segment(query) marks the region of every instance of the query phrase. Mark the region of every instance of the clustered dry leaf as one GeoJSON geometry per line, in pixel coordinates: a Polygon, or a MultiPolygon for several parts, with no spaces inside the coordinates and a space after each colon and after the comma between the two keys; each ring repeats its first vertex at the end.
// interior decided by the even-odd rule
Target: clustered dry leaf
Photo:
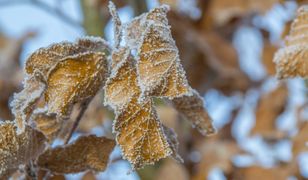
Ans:
{"type": "Polygon", "coordinates": [[[104,103],[114,109],[115,115],[113,130],[116,136],[116,142],[121,147],[124,158],[130,161],[135,170],[169,156],[180,162],[184,162],[178,153],[179,144],[176,133],[171,129],[161,123],[156,111],[153,98],[167,99],[173,103],[175,108],[189,120],[204,135],[209,135],[215,132],[212,121],[204,107],[203,101],[199,94],[189,86],[184,70],[180,62],[178,49],[172,37],[167,17],[169,6],[161,6],[137,17],[123,27],[114,5],[110,2],[109,7],[115,26],[115,42],[114,47],[110,47],[103,39],[90,37],[81,38],[75,43],[66,42],[54,44],[48,47],[39,49],[30,56],[26,62],[25,67],[26,74],[23,83],[23,89],[15,95],[11,103],[12,111],[15,117],[14,121],[1,124],[4,131],[3,136],[3,145],[8,144],[10,148],[6,151],[4,146],[0,149],[3,154],[1,162],[1,175],[10,175],[23,163],[30,172],[39,170],[46,172],[41,176],[48,176],[58,174],[75,173],[87,170],[102,171],[106,168],[110,154],[115,145],[115,141],[101,137],[97,137],[93,135],[79,137],[75,142],[54,148],[50,146],[57,138],[67,137],[64,143],[68,143],[89,103],[104,86],[104,103]],[[72,112],[77,103],[81,108],[77,114],[76,120],[71,125],[72,112]],[[127,44],[121,45],[122,33],[126,35],[127,44]],[[26,154],[22,151],[30,151],[30,154],[26,154]]]}
{"type": "MultiPolygon", "coordinates": [[[[158,167],[152,167],[157,173],[156,179],[206,179],[214,168],[219,168],[230,179],[285,179],[292,175],[301,178],[296,159],[301,153],[307,151],[307,125],[306,120],[298,124],[299,131],[293,136],[276,129],[276,119],[285,110],[288,91],[286,85],[282,84],[272,91],[261,96],[256,107],[256,123],[250,135],[259,135],[270,143],[276,142],[284,138],[292,140],[293,159],[286,164],[278,162],[274,168],[265,168],[257,164],[249,167],[235,167],[232,158],[243,151],[232,136],[232,126],[241,107],[234,107],[230,120],[220,131],[218,135],[204,139],[200,134],[191,132],[183,118],[188,120],[204,135],[211,134],[215,131],[201,96],[210,89],[215,89],[227,96],[237,92],[246,92],[259,84],[250,80],[238,64],[238,55],[232,43],[233,34],[239,26],[248,22],[257,14],[263,14],[281,0],[230,0],[198,1],[202,12],[200,19],[193,20],[178,14],[177,9],[181,0],[160,0],[160,2],[169,3],[172,9],[167,18],[168,6],[161,6],[139,16],[126,24],[122,24],[113,4],[108,4],[114,25],[114,47],[109,47],[102,39],[83,38],[74,43],[59,43],[39,50],[32,54],[25,64],[26,76],[24,83],[24,89],[13,98],[12,107],[15,120],[10,122],[5,121],[0,124],[1,136],[0,140],[4,146],[0,148],[1,177],[8,177],[17,169],[25,169],[16,173],[12,177],[38,170],[38,178],[65,179],[64,174],[90,170],[82,178],[95,179],[94,171],[104,171],[108,162],[108,157],[116,143],[120,146],[125,159],[131,162],[134,170],[169,156],[180,162],[186,161],[184,165],[171,160],[163,160],[158,167]],[[115,118],[113,126],[116,141],[96,136],[82,136],[72,143],[54,148],[49,147],[57,138],[68,140],[78,124],[78,117],[85,113],[78,130],[88,133],[90,128],[102,124],[102,98],[105,105],[109,105],[115,112],[115,118]],[[155,107],[163,98],[173,106],[155,107]],[[93,109],[90,102],[96,94],[96,99],[92,101],[93,109]],[[104,93],[99,92],[102,86],[104,93]],[[190,85],[199,91],[193,90],[190,85]],[[171,32],[169,24],[173,27],[171,32]]],[[[286,47],[279,50],[275,58],[278,77],[282,78],[299,76],[306,77],[305,52],[306,41],[307,7],[302,7],[298,12],[297,18],[290,26],[286,25],[284,34],[289,34],[286,39],[286,47]]],[[[269,75],[276,74],[272,58],[278,46],[271,44],[265,33],[262,60],[269,75]]],[[[107,0],[100,3],[106,11],[107,0]]],[[[0,89],[6,85],[0,77],[0,89]]],[[[302,5],[307,1],[297,1],[302,5]]],[[[118,1],[124,6],[123,1],[118,1]]],[[[1,68],[0,74],[4,72],[1,68]]]]}
{"type": "Polygon", "coordinates": [[[117,14],[115,13],[114,6],[110,5],[111,13],[114,17],[114,21],[115,29],[120,32],[115,33],[116,37],[115,49],[112,54],[111,70],[111,74],[106,83],[105,90],[105,103],[110,106],[115,110],[116,116],[114,124],[114,131],[116,134],[116,139],[122,150],[124,157],[132,163],[134,169],[137,169],[171,155],[177,160],[183,161],[177,153],[178,144],[175,133],[170,129],[162,125],[153,106],[153,97],[173,99],[180,98],[176,101],[180,104],[182,96],[187,101],[196,102],[200,101],[202,102],[197,104],[197,108],[188,104],[181,104],[182,111],[198,128],[202,132],[206,135],[214,133],[214,129],[211,120],[203,106],[203,102],[196,92],[191,89],[186,79],[184,71],[180,63],[178,50],[172,37],[166,16],[168,10],[168,6],[161,6],[132,20],[123,30],[119,30],[121,25],[117,14]],[[121,39],[121,31],[125,31],[126,45],[119,47],[119,43],[121,39]],[[138,53],[135,57],[131,53],[134,49],[138,53]],[[196,116],[203,116],[199,118],[196,116]]]}

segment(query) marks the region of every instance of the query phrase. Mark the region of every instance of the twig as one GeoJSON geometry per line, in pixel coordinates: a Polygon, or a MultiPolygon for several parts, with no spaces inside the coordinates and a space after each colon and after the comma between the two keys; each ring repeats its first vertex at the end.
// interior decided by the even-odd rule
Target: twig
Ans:
{"type": "Polygon", "coordinates": [[[82,119],[83,115],[85,112],[89,104],[93,98],[92,98],[88,100],[87,100],[80,105],[80,110],[78,115],[75,120],[73,125],[64,143],[64,144],[68,144],[68,143],[72,136],[74,132],[77,128],[81,119],[82,119]]]}
{"type": "Polygon", "coordinates": [[[80,28],[82,28],[82,24],[73,19],[62,12],[59,8],[55,8],[51,7],[47,4],[42,2],[43,1],[35,0],[8,0],[0,2],[0,8],[3,7],[13,5],[27,4],[31,4],[41,9],[50,14],[52,14],[58,17],[58,18],[72,26],[80,28]]]}

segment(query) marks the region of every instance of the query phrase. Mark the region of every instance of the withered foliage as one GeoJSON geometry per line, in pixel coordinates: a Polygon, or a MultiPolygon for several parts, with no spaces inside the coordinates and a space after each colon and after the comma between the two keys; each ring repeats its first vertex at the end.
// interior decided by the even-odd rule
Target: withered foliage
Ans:
{"type": "MultiPolygon", "coordinates": [[[[166,15],[168,9],[167,5],[156,8],[145,14],[132,20],[131,24],[126,25],[125,33],[131,46],[118,47],[121,40],[121,23],[112,5],[110,5],[111,13],[114,17],[114,25],[118,32],[115,33],[115,49],[112,54],[111,70],[111,74],[106,83],[105,90],[105,103],[113,108],[116,114],[114,126],[114,131],[116,134],[116,139],[122,149],[124,157],[130,161],[135,169],[140,168],[148,164],[152,164],[156,161],[173,154],[174,158],[180,160],[177,150],[178,143],[173,131],[163,126],[158,118],[157,113],[153,105],[153,97],[166,98],[171,99],[184,96],[189,100],[194,101],[193,92],[189,86],[179,60],[178,51],[172,38],[168,25],[166,15]],[[136,48],[137,52],[136,58],[130,53],[136,48]],[[136,34],[141,35],[142,39],[136,36],[136,34]]],[[[209,115],[206,118],[194,119],[194,123],[199,125],[200,130],[205,132],[214,133],[209,115]]],[[[199,103],[199,110],[204,112],[207,115],[202,103],[199,103]]],[[[186,106],[186,108],[193,111],[193,106],[186,106]]],[[[183,114],[188,114],[188,111],[184,111],[183,114]]],[[[194,116],[200,116],[203,114],[197,114],[194,116]]]]}
{"type": "MultiPolygon", "coordinates": [[[[105,171],[108,166],[121,159],[108,159],[116,144],[121,150],[123,159],[127,160],[142,179],[209,179],[214,170],[220,170],[227,179],[286,179],[292,176],[303,179],[297,158],[308,150],[307,118],[302,117],[307,105],[300,106],[296,111],[297,132],[283,131],[276,126],[281,115],[290,109],[290,96],[292,87],[286,82],[281,82],[269,92],[263,89],[276,73],[279,79],[294,77],[306,77],[307,11],[306,1],[297,1],[300,7],[294,20],[286,23],[285,30],[280,37],[285,40],[284,48],[271,40],[269,32],[255,25],[255,17],[264,15],[276,4],[284,5],[284,0],[186,0],[158,0],[162,5],[140,15],[126,23],[122,23],[114,4],[104,0],[82,0],[82,6],[89,5],[99,9],[104,22],[98,22],[96,29],[101,29],[110,17],[113,23],[114,45],[98,37],[83,37],[74,42],[61,42],[39,49],[30,55],[26,61],[23,88],[20,89],[21,69],[16,61],[10,61],[17,54],[11,49],[20,49],[25,37],[18,41],[5,40],[3,44],[0,35],[0,90],[4,93],[0,94],[0,118],[9,120],[0,122],[0,178],[49,179],[65,179],[66,174],[83,172],[82,179],[99,179],[95,173],[105,171]],[[263,42],[263,50],[259,60],[267,72],[262,80],[254,80],[246,74],[239,62],[239,52],[232,41],[237,30],[244,26],[248,26],[260,32],[263,42]],[[245,98],[245,102],[233,102],[227,122],[217,132],[210,115],[205,107],[204,97],[206,93],[218,91],[219,96],[231,96],[235,99],[245,98]],[[247,142],[257,138],[271,148],[283,140],[291,141],[292,159],[282,160],[273,155],[273,166],[269,168],[262,165],[254,151],[246,147],[241,141],[247,142]],[[256,105],[254,113],[255,123],[244,139],[234,137],[234,127],[239,116],[245,111],[246,101],[250,107],[251,92],[258,92],[261,97],[255,97],[256,105]],[[253,160],[250,165],[238,166],[234,158],[243,155],[253,160]],[[191,17],[184,6],[189,4],[196,12],[200,10],[200,17],[191,17]],[[10,103],[12,113],[6,107],[9,102],[9,97],[17,90],[10,103]],[[104,137],[93,135],[97,129],[103,130],[104,137]],[[82,134],[76,140],[70,141],[75,132],[82,134]]],[[[136,15],[143,11],[136,0],[128,1],[119,0],[114,3],[120,7],[131,6],[136,15]]],[[[89,23],[94,19],[85,14],[84,28],[88,34],[93,33],[89,23]]],[[[249,45],[249,39],[245,43],[249,45]]]]}
{"type": "Polygon", "coordinates": [[[45,145],[45,138],[43,134],[39,132],[28,126],[25,129],[23,133],[17,135],[16,128],[16,124],[12,121],[5,121],[0,123],[0,167],[1,165],[0,174],[1,177],[8,177],[19,168],[20,165],[23,165],[28,163],[32,160],[36,158],[44,149],[45,145]]]}
{"type": "MultiPolygon", "coordinates": [[[[179,145],[176,133],[171,129],[163,125],[158,116],[155,107],[153,98],[166,99],[174,101],[176,109],[195,125],[203,135],[214,134],[214,129],[211,119],[204,107],[203,101],[199,94],[190,87],[186,78],[184,70],[180,62],[178,50],[172,37],[167,17],[168,6],[160,6],[136,18],[123,27],[114,5],[110,2],[109,7],[114,24],[115,42],[113,48],[101,38],[89,37],[81,38],[75,43],[65,42],[54,44],[48,47],[39,49],[28,58],[25,65],[25,76],[22,90],[14,96],[11,105],[15,120],[11,121],[13,136],[26,138],[29,129],[43,137],[40,144],[31,144],[30,139],[24,139],[25,146],[20,150],[18,142],[14,143],[17,152],[28,150],[32,152],[26,159],[17,156],[18,162],[7,163],[6,161],[17,155],[6,152],[1,168],[6,171],[2,173],[10,176],[21,164],[25,165],[26,176],[36,176],[37,171],[46,172],[43,176],[51,177],[55,174],[65,174],[91,170],[98,172],[105,170],[109,159],[109,155],[113,149],[115,142],[109,139],[92,135],[79,137],[75,142],[70,143],[70,139],[90,103],[103,87],[105,104],[110,106],[116,112],[113,127],[116,142],[121,148],[124,158],[131,162],[133,169],[138,169],[169,156],[180,162],[184,162],[178,153],[179,145]],[[50,145],[57,139],[64,139],[64,145],[54,148],[50,145]],[[127,44],[121,45],[123,33],[128,39],[127,44]],[[77,113],[73,112],[76,106],[80,108],[77,113]],[[36,147],[41,144],[46,148],[36,147]],[[134,46],[129,45],[134,42],[134,46]],[[71,120],[74,116],[75,120],[71,120]]],[[[2,137],[10,139],[9,135],[2,137]]]]}
{"type": "Polygon", "coordinates": [[[105,170],[108,162],[109,156],[115,145],[115,141],[102,137],[96,137],[95,135],[86,136],[80,137],[74,142],[68,145],[64,146],[57,147],[52,149],[48,149],[44,152],[38,157],[38,164],[41,168],[50,170],[51,172],[58,173],[72,173],[81,172],[87,170],[91,170],[99,172],[105,170]]]}

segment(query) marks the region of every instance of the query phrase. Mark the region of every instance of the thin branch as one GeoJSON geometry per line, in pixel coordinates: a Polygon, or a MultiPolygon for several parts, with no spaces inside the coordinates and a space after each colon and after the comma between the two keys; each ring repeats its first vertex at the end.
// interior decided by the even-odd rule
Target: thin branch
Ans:
{"type": "Polygon", "coordinates": [[[8,0],[0,2],[0,8],[2,8],[8,6],[26,4],[31,4],[35,6],[40,9],[41,9],[50,14],[54,15],[63,21],[70,25],[75,27],[82,28],[82,24],[63,13],[59,8],[55,8],[51,7],[47,4],[41,1],[37,0],[8,0]]]}
{"type": "Polygon", "coordinates": [[[64,144],[68,144],[68,143],[72,136],[74,132],[77,128],[89,104],[92,100],[94,98],[90,98],[92,99],[87,100],[80,105],[80,110],[78,115],[75,120],[73,125],[64,143],[64,144]]]}

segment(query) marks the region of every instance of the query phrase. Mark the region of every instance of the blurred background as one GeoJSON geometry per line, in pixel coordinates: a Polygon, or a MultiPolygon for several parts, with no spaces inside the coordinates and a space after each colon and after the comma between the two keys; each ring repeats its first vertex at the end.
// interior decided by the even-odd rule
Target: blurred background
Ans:
{"type": "MultiPolygon", "coordinates": [[[[157,102],[157,111],[162,122],[176,131],[180,144],[180,154],[185,162],[181,165],[170,159],[165,159],[156,164],[131,173],[129,163],[121,158],[121,153],[118,147],[112,153],[109,166],[105,172],[94,174],[90,172],[64,175],[66,179],[166,179],[170,180],[201,179],[219,180],[230,179],[244,179],[308,179],[308,124],[307,83],[302,79],[297,79],[278,81],[275,77],[275,65],[272,60],[276,50],[284,44],[283,40],[289,31],[291,20],[295,17],[297,8],[301,5],[307,3],[303,0],[294,1],[290,0],[114,0],[119,12],[122,22],[129,22],[132,18],[161,4],[169,4],[171,8],[168,17],[172,32],[180,52],[180,57],[190,84],[194,88],[204,97],[207,108],[218,130],[217,134],[210,137],[203,137],[171,107],[161,102],[157,102]]],[[[100,36],[113,43],[112,25],[107,7],[109,0],[0,0],[0,120],[13,119],[8,105],[14,92],[18,92],[22,88],[23,66],[28,56],[38,48],[62,41],[72,41],[84,35],[100,36]]],[[[84,133],[92,133],[109,137],[113,137],[111,130],[113,113],[102,105],[102,97],[98,95],[88,109],[74,137],[84,133]]],[[[53,178],[64,179],[61,175],[53,178]]]]}

